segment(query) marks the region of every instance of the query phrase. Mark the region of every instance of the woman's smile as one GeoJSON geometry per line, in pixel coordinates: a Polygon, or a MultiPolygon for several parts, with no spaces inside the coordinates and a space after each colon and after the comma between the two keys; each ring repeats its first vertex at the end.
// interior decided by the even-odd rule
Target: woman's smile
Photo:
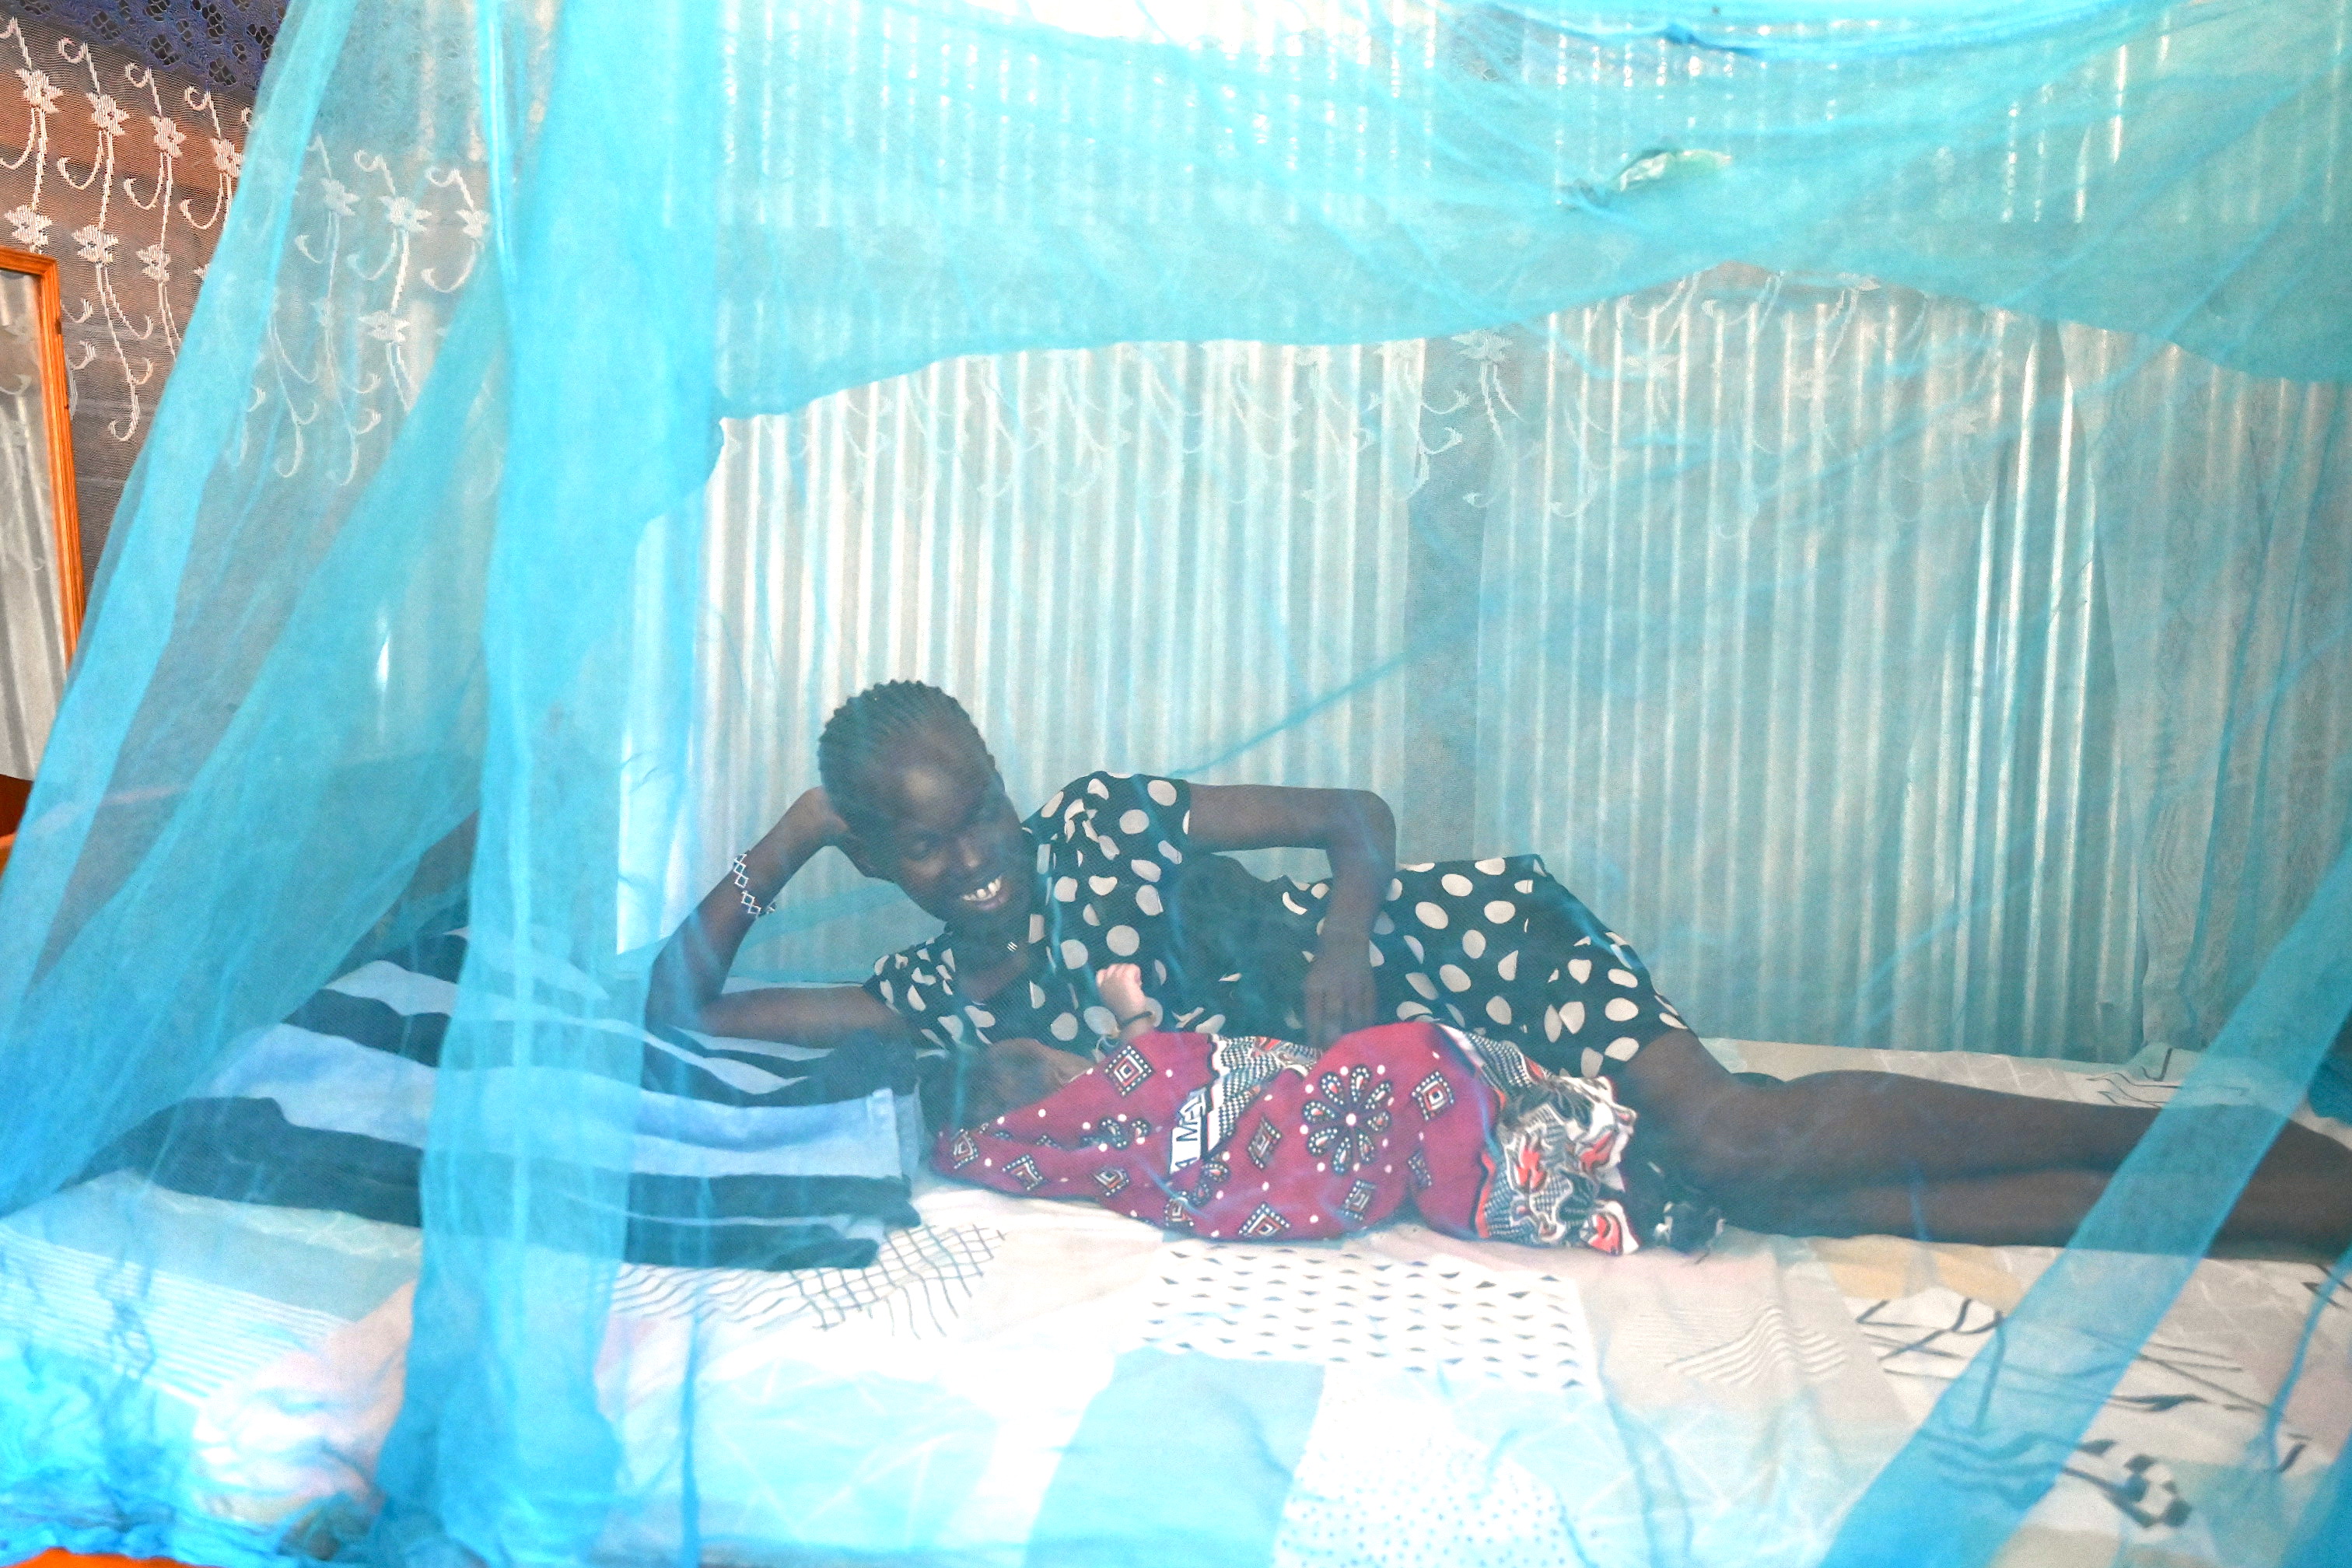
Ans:
{"type": "Polygon", "coordinates": [[[1013,891],[1012,880],[1002,872],[986,882],[960,895],[958,901],[961,908],[970,913],[984,915],[1001,912],[1010,901],[1013,891]]]}

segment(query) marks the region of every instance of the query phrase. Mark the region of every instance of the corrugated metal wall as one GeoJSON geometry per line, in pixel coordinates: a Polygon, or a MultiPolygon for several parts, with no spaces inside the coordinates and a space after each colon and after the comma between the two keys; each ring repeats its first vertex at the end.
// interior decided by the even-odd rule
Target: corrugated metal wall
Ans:
{"type": "MultiPolygon", "coordinates": [[[[1142,347],[960,361],[824,400],[799,416],[732,422],[709,492],[693,787],[647,796],[647,856],[659,845],[666,869],[625,940],[645,941],[815,778],[814,739],[830,707],[867,683],[902,676],[932,679],[962,698],[988,734],[1016,796],[1037,802],[1066,778],[1102,765],[1291,781],[1346,779],[1396,795],[1405,769],[1406,502],[1414,486],[1421,345],[1327,351],[1234,344],[1142,347]],[[689,816],[699,847],[670,858],[670,812],[689,816]]],[[[769,949],[771,961],[795,973],[842,973],[923,929],[893,894],[874,910],[838,857],[808,872],[811,929],[769,949]]]]}
{"type": "Polygon", "coordinates": [[[2121,860],[2138,807],[2113,790],[2115,676],[2069,384],[2055,333],[2031,322],[1887,289],[1800,289],[1771,279],[1719,274],[1706,284],[1570,313],[1500,365],[1512,402],[1533,411],[1494,479],[1481,651],[1478,824],[1484,842],[1517,836],[1558,850],[1563,874],[1640,941],[1704,1029],[1926,1048],[2125,1052],[2136,1047],[2136,921],[2121,860]]]}
{"type": "MultiPolygon", "coordinates": [[[[872,679],[931,678],[970,702],[1023,798],[1096,765],[1378,788],[1399,806],[1405,858],[1533,848],[1638,944],[1702,1028],[1730,1035],[2108,1057],[2207,1036],[2299,896],[2294,872],[2273,873],[2225,962],[2200,924],[2233,863],[2213,846],[2294,798],[2346,820],[2352,728],[2326,715],[2348,673],[2340,645],[2297,648],[2293,626],[2340,627],[2352,589],[2284,586],[2277,564],[2242,563],[2234,631],[2211,645],[2190,694],[2150,690],[2147,605],[2210,614],[2222,584],[2191,581],[2198,531],[2263,503],[2301,514],[2305,549],[2352,550],[2329,389],[2252,381],[2170,351],[1859,283],[1818,286],[1729,268],[1669,289],[1573,311],[1531,329],[1363,350],[1145,346],[958,362],[729,429],[702,546],[708,605],[692,787],[648,812],[648,845],[680,842],[656,824],[680,811],[698,825],[691,849],[671,851],[630,935],[646,941],[814,777],[814,734],[833,702],[872,679]],[[2220,763],[2227,727],[2273,709],[2301,725],[2275,775],[2231,792],[2220,763]],[[2194,856],[2151,837],[2202,789],[2194,856]],[[2160,451],[2178,499],[2150,505],[2136,479],[2160,451]]],[[[843,973],[923,930],[920,917],[836,861],[815,870],[749,963],[798,974],[843,973]]]]}
{"type": "MultiPolygon", "coordinates": [[[[871,679],[922,675],[967,699],[1023,797],[1097,764],[1379,788],[1397,805],[1408,859],[1535,847],[1644,951],[1702,1027],[1743,1036],[2105,1057],[2209,1039],[2352,819],[2347,616],[2352,527],[2334,390],[2233,376],[2178,352],[1844,279],[1808,280],[1728,268],[1522,329],[1374,349],[1138,347],[961,361],[730,429],[697,543],[706,619],[689,710],[692,776],[649,786],[632,833],[642,880],[626,939],[647,942],[814,777],[813,738],[830,705],[871,679]],[[2293,854],[2260,850],[2292,820],[2293,854]]],[[[2068,73],[2024,135],[1889,175],[1872,209],[1890,224],[1937,213],[1942,183],[2001,171],[2004,231],[2091,222],[2089,175],[2129,152],[2134,96],[2183,70],[2165,30],[2068,73]]],[[[1525,25],[1501,6],[1399,34],[1531,80],[1615,82],[1625,115],[1666,110],[1673,73],[1769,74],[1769,59],[1525,25]]],[[[2342,198],[2343,106],[2312,102],[2163,193],[2188,244],[2203,215],[2256,210],[2279,188],[2333,214],[2342,198]]],[[[748,962],[793,974],[846,973],[922,923],[836,861],[818,867],[748,962]]],[[[1863,53],[1834,75],[1793,73],[1790,90],[1834,92],[1790,123],[1832,125],[1906,61],[1863,53]]],[[[1602,168],[1627,129],[1562,122],[1564,164],[1602,168]]],[[[912,62],[934,46],[914,20],[884,39],[912,62]]],[[[817,181],[780,189],[793,201],[863,200],[817,181]]]]}

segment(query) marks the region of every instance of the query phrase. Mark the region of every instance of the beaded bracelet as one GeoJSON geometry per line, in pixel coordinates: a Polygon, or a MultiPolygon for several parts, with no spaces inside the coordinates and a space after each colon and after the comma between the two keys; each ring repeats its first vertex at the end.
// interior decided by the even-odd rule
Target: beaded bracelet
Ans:
{"type": "Polygon", "coordinates": [[[753,894],[748,874],[747,856],[740,852],[732,860],[730,870],[730,879],[738,887],[740,905],[756,921],[774,911],[781,900],[781,889],[776,899],[763,905],[753,894]]]}

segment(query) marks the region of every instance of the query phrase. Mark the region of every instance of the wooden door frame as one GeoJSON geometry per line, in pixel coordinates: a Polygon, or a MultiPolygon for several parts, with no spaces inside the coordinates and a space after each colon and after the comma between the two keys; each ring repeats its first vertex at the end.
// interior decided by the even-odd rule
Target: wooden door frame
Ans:
{"type": "MultiPolygon", "coordinates": [[[[64,658],[68,668],[78,646],[86,601],[73,459],[69,381],[65,357],[62,298],[58,264],[54,258],[0,247],[0,269],[34,278],[41,331],[38,362],[52,489],[52,525],[64,658]]],[[[16,836],[13,831],[0,837],[0,869],[5,869],[16,836]]]]}
{"type": "Polygon", "coordinates": [[[0,270],[31,275],[36,279],[39,315],[48,330],[42,336],[40,362],[53,494],[52,515],[65,655],[68,665],[76,649],[86,604],[73,460],[69,385],[62,331],[62,300],[58,264],[54,258],[0,247],[0,270]]]}

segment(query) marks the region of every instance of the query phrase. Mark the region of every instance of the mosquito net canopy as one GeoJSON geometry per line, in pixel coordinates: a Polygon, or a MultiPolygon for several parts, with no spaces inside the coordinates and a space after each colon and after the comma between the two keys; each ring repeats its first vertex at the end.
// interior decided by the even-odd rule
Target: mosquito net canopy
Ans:
{"type": "MultiPolygon", "coordinates": [[[[2338,0],[1668,0],[1622,12],[1524,0],[741,0],[690,5],[299,0],[278,37],[229,223],[121,515],[0,901],[0,1552],[64,1544],[194,1562],[1908,1564],[2340,1562],[2352,1389],[2321,1132],[2352,989],[2351,12],[2338,0]],[[1901,1171],[1847,1184],[1909,1207],[1864,1224],[1742,1205],[1703,1117],[1656,1084],[1686,1020],[1726,1066],[1781,1079],[1851,1064],[2042,1098],[1784,1121],[1777,1170],[1847,1171],[1859,1137],[1901,1171]],[[1030,835],[1004,882],[920,877],[881,760],[955,750],[930,720],[819,754],[835,705],[899,679],[959,698],[1030,835]],[[1383,1152],[1463,1096],[1523,1108],[1531,1077],[1639,1113],[1570,1250],[1439,1215],[1444,1192],[1570,1180],[1490,1121],[1454,1163],[1383,1152]],[[1251,930],[1307,931],[1195,968],[1272,1011],[1186,1007],[1118,908],[1158,911],[1190,848],[1245,852],[1251,930]],[[1130,1089],[1218,1034],[1282,1036],[1177,1110],[953,1139],[971,1116],[1130,1089]],[[2051,1099],[2103,1111],[2049,1134],[2057,1230],[1936,1142],[2030,1141],[2051,1099]],[[1637,1213],[1638,1249],[1607,1245],[1618,1160],[1736,1222],[1695,1254],[1637,1213]],[[1376,1016],[1427,1022],[1437,1069],[1311,1055],[1376,1016]],[[1015,1093],[992,1064],[1013,1036],[1103,1064],[1066,1090],[1015,1093]],[[1110,1163],[1033,1198],[998,1173],[1113,1153],[1154,1150],[1148,1209],[1110,1163]],[[1166,1033],[1130,1042],[1094,970],[1132,954],[1166,1033]],[[1007,960],[933,934],[1018,896],[1007,960]],[[1218,1119],[1234,1087],[1305,1097],[1296,1127],[1218,1119]],[[1286,1135],[1339,1196],[1283,1206],[1286,1135]],[[731,922],[693,1008],[663,990],[731,922]],[[1373,970],[1317,945],[1361,915],[1373,970]]],[[[1721,1106],[1805,1095],[1717,1073],[1721,1106]]]]}

